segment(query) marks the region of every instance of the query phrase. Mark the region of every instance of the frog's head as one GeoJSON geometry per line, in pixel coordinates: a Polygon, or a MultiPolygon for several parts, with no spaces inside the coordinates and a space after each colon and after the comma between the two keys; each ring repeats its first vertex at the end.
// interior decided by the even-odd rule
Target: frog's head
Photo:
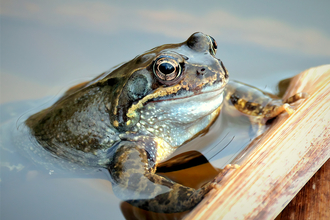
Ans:
{"type": "MultiPolygon", "coordinates": [[[[109,84],[116,88],[114,91],[115,95],[111,105],[110,119],[113,126],[122,131],[127,131],[136,126],[146,126],[150,131],[154,129],[158,134],[166,130],[166,124],[185,127],[213,113],[220,105],[222,101],[222,92],[228,80],[228,75],[227,71],[220,60],[215,57],[217,49],[217,43],[211,36],[200,33],[194,33],[185,42],[177,44],[168,44],[157,47],[139,56],[115,70],[105,78],[109,84]]],[[[187,132],[184,129],[180,132],[187,132]]],[[[201,130],[199,127],[195,130],[201,130]]]]}

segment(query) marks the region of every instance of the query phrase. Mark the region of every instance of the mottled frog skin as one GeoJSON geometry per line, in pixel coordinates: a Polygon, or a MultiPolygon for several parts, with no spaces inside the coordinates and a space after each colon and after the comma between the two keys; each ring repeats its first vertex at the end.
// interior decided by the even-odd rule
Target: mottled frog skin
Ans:
{"type": "Polygon", "coordinates": [[[158,163],[164,160],[183,144],[211,125],[219,114],[223,100],[230,101],[240,112],[266,120],[276,116],[290,107],[279,100],[275,100],[267,94],[253,88],[237,82],[228,82],[228,73],[221,61],[215,57],[217,46],[216,42],[211,36],[200,33],[194,33],[185,42],[177,44],[168,44],[154,48],[109,72],[104,73],[93,80],[76,86],[67,91],[53,106],[29,117],[26,122],[31,134],[40,145],[57,157],[62,158],[74,163],[92,167],[103,167],[109,169],[114,192],[117,196],[133,205],[146,210],[169,213],[185,211],[191,209],[198,204],[209,191],[214,187],[215,181],[206,184],[197,190],[181,185],[155,173],[158,163]]]}

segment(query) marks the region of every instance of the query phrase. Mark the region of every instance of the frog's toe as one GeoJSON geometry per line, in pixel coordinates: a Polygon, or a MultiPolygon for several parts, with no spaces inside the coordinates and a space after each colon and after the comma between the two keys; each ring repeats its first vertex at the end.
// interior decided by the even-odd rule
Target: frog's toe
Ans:
{"type": "Polygon", "coordinates": [[[236,164],[229,164],[227,165],[226,165],[225,169],[236,169],[240,168],[240,165],[236,164]]]}
{"type": "Polygon", "coordinates": [[[290,104],[299,101],[297,100],[305,99],[309,97],[309,94],[304,92],[301,92],[297,93],[287,99],[287,101],[286,99],[284,103],[286,103],[290,104]]]}
{"type": "Polygon", "coordinates": [[[282,106],[285,111],[290,115],[292,115],[295,111],[290,104],[286,103],[284,104],[282,105],[284,106],[282,106]]]}

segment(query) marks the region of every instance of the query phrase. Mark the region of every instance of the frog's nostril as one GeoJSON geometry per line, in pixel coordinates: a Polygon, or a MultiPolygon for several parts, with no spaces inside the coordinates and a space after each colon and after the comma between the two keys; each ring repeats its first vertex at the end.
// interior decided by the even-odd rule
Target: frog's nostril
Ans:
{"type": "Polygon", "coordinates": [[[206,69],[205,68],[201,68],[197,70],[197,74],[200,75],[204,75],[206,73],[206,69]]]}

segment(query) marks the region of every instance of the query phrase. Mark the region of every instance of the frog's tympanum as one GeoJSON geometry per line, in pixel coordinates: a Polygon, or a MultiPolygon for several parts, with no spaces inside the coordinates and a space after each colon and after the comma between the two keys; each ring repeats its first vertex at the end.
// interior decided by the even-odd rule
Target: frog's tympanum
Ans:
{"type": "Polygon", "coordinates": [[[206,184],[199,189],[189,188],[170,180],[155,173],[158,163],[164,160],[179,147],[210,126],[218,116],[222,102],[225,96],[240,112],[268,119],[274,117],[286,109],[290,109],[288,104],[273,100],[261,91],[254,89],[256,96],[247,95],[252,88],[236,82],[228,83],[228,73],[221,61],[215,57],[217,50],[217,43],[211,36],[200,33],[194,33],[184,43],[163,45],[152,49],[115,69],[109,73],[105,73],[91,81],[74,87],[69,90],[52,106],[28,118],[26,123],[37,142],[56,157],[63,158],[73,163],[94,167],[104,167],[109,170],[114,192],[117,196],[133,205],[146,210],[169,213],[185,211],[193,208],[214,187],[215,181],[206,184]],[[240,88],[238,94],[236,88],[240,88]]]}

